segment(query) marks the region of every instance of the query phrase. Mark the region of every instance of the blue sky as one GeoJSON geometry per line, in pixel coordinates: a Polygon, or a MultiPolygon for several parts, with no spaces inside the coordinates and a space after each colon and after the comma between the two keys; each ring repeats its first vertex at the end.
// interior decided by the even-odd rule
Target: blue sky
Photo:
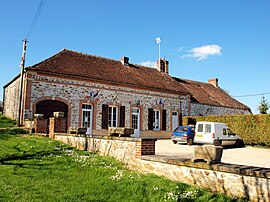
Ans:
{"type": "MultiPolygon", "coordinates": [[[[226,90],[230,95],[235,96],[260,94],[256,96],[235,97],[240,101],[249,106],[256,115],[262,92],[270,103],[270,87],[269,83],[270,67],[270,0],[225,0],[221,1],[211,0],[138,0],[134,1],[120,0],[46,0],[45,4],[37,22],[29,36],[26,59],[26,67],[35,64],[55,54],[64,48],[114,59],[119,59],[124,56],[128,56],[131,63],[152,65],[158,58],[158,45],[155,40],[156,36],[161,38],[161,56],[169,60],[169,71],[170,75],[182,78],[206,82],[211,78],[218,77],[220,87],[226,90]]],[[[22,52],[22,41],[29,31],[36,11],[41,1],[35,0],[0,0],[0,42],[1,46],[0,63],[0,89],[20,72],[19,65],[22,52]]],[[[3,94],[1,89],[0,94],[0,100],[2,100],[3,94]]]]}

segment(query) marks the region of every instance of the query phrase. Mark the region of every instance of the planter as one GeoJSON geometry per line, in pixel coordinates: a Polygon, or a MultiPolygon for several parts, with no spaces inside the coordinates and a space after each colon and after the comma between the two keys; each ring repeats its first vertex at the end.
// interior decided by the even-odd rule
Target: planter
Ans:
{"type": "Polygon", "coordinates": [[[194,147],[195,159],[191,160],[194,162],[197,161],[201,161],[201,160],[205,161],[209,164],[216,163],[220,163],[221,161],[223,151],[223,147],[219,146],[209,145],[206,145],[202,146],[198,146],[194,147]]]}
{"type": "Polygon", "coordinates": [[[57,118],[63,118],[64,116],[64,112],[53,112],[54,117],[57,118]]]}
{"type": "Polygon", "coordinates": [[[109,127],[108,130],[108,134],[112,136],[126,137],[130,137],[131,134],[134,134],[134,129],[130,128],[119,127],[113,128],[114,127],[109,127]]]}
{"type": "Polygon", "coordinates": [[[43,119],[44,114],[34,114],[34,117],[37,119],[43,119]]]}

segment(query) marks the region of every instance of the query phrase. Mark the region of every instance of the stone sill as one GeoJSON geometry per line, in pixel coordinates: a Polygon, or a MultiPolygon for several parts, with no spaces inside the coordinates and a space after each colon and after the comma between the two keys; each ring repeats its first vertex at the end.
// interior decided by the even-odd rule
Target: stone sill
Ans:
{"type": "Polygon", "coordinates": [[[141,156],[141,159],[144,160],[159,162],[164,163],[181,166],[191,167],[201,169],[211,170],[215,171],[224,172],[242,175],[257,177],[270,179],[270,168],[258,167],[244,165],[232,164],[224,163],[212,164],[210,165],[204,162],[193,162],[189,159],[178,157],[171,157],[159,155],[144,155],[146,156],[141,156]]]}

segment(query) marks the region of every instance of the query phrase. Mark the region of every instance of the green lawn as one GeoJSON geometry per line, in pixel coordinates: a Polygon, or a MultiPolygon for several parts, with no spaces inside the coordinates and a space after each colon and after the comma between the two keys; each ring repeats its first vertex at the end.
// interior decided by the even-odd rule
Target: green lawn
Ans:
{"type": "Polygon", "coordinates": [[[12,120],[9,119],[4,116],[0,113],[0,128],[6,128],[16,126],[16,121],[12,120]]]}
{"type": "Polygon", "coordinates": [[[213,194],[206,190],[196,188],[188,185],[170,181],[166,179],[152,175],[146,175],[127,170],[122,163],[109,157],[104,157],[84,151],[79,151],[57,141],[44,137],[39,137],[29,134],[16,135],[17,131],[13,133],[0,131],[0,201],[102,201],[144,201],[148,202],[153,201],[238,201],[219,194],[213,194]]]}

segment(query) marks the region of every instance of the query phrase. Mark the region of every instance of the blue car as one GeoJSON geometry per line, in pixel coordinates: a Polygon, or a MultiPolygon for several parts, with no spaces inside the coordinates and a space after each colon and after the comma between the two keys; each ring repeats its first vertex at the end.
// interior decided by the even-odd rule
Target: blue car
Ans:
{"type": "Polygon", "coordinates": [[[188,145],[192,145],[195,133],[195,127],[193,126],[178,126],[171,134],[171,139],[174,144],[178,143],[176,142],[187,143],[188,145]]]}

